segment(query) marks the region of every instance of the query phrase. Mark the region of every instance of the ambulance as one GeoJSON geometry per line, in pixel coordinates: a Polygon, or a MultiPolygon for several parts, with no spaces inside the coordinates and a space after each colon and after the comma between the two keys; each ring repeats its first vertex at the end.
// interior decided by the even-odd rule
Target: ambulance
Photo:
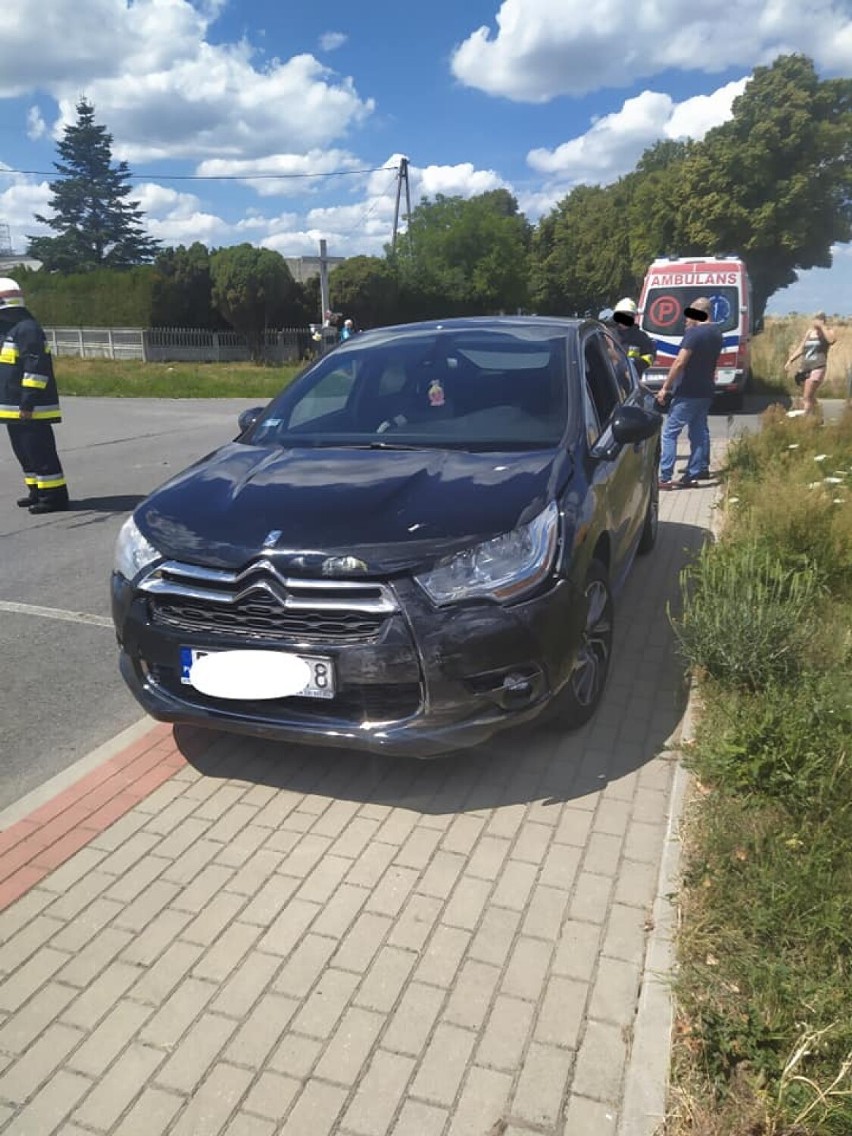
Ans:
{"type": "Polygon", "coordinates": [[[723,334],[723,349],[718,361],[715,376],[716,394],[727,397],[735,406],[740,406],[750,371],[750,343],[754,328],[751,284],[744,261],[734,256],[697,256],[676,258],[657,258],[649,267],[641,291],[638,315],[639,326],[656,342],[657,352],[654,362],[643,377],[643,384],[653,390],[659,389],[678,350],[685,331],[683,310],[701,295],[711,301],[711,317],[720,327],[723,334]]]}

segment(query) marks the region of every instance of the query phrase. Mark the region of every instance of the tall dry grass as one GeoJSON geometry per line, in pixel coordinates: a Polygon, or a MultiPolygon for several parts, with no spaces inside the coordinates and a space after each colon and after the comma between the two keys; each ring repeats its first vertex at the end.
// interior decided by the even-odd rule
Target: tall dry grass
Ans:
{"type": "MultiPolygon", "coordinates": [[[[785,372],[784,365],[790,351],[801,339],[808,325],[810,317],[801,314],[781,317],[766,317],[764,330],[754,338],[752,346],[752,368],[756,385],[772,389],[782,389],[794,393],[797,389],[792,377],[785,372]]],[[[836,342],[829,351],[827,375],[820,392],[822,397],[849,398],[852,379],[852,319],[831,318],[826,322],[836,333],[836,342]]]]}

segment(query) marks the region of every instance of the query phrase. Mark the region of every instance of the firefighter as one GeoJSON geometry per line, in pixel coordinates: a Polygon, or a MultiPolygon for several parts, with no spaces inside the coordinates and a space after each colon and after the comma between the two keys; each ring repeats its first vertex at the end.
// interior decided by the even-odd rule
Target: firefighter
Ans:
{"type": "Polygon", "coordinates": [[[18,284],[10,278],[0,278],[0,419],[6,422],[12,449],[22,468],[28,494],[16,503],[34,514],[49,513],[66,509],[69,501],[67,485],[56,449],[52,423],[62,421],[52,362],[44,331],[25,306],[23,294],[18,284]]]}
{"type": "Polygon", "coordinates": [[[637,304],[630,298],[623,298],[616,304],[611,317],[622,346],[634,365],[639,379],[653,363],[656,353],[656,345],[653,339],[640,329],[635,322],[637,304]]]}

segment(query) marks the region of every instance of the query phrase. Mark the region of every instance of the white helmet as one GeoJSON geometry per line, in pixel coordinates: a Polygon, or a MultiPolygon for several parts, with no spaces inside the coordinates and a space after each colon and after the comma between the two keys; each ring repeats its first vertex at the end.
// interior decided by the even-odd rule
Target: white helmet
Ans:
{"type": "Polygon", "coordinates": [[[637,313],[637,306],[634,300],[628,297],[626,297],[618,301],[613,310],[615,312],[621,312],[635,316],[637,313]]]}
{"type": "Polygon", "coordinates": [[[24,297],[19,285],[13,279],[0,277],[0,309],[6,308],[25,307],[24,297]]]}

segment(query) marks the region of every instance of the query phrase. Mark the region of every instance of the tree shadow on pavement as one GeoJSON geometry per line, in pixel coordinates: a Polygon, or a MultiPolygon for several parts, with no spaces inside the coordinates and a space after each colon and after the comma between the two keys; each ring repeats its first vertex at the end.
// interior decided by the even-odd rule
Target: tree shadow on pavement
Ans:
{"type": "MultiPolygon", "coordinates": [[[[668,612],[677,610],[680,596],[679,573],[709,536],[700,526],[661,521],[657,546],[649,556],[638,558],[617,603],[614,655],[606,695],[594,719],[578,731],[567,734],[535,723],[502,732],[479,746],[432,760],[366,755],[341,749],[286,744],[193,727],[174,727],[175,742],[190,764],[204,775],[250,785],[263,785],[292,794],[292,809],[305,809],[304,796],[404,808],[434,815],[469,812],[539,800],[543,808],[594,794],[636,771],[672,745],[685,705],[687,689],[685,667],[677,652],[668,612]]],[[[706,490],[682,490],[691,494],[706,490]]]]}

